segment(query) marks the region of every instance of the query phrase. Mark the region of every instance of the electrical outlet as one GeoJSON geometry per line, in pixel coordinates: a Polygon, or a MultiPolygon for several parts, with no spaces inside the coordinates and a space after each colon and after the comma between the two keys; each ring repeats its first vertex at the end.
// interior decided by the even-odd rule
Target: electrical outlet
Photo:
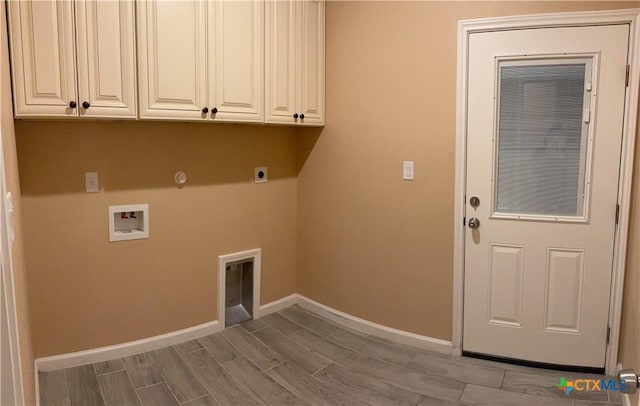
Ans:
{"type": "Polygon", "coordinates": [[[96,172],[86,172],[85,175],[85,184],[86,192],[89,193],[95,193],[99,192],[99,186],[98,173],[96,172]]]}
{"type": "Polygon", "coordinates": [[[254,173],[254,183],[264,183],[268,181],[267,172],[267,167],[256,167],[254,173]]]}

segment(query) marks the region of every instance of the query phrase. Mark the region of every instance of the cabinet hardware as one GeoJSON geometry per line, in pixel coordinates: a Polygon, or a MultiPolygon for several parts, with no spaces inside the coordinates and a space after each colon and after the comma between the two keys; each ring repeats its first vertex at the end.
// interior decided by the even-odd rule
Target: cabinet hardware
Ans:
{"type": "Polygon", "coordinates": [[[202,107],[202,112],[203,114],[207,114],[209,110],[208,107],[204,107],[203,109],[202,107]]]}
{"type": "Polygon", "coordinates": [[[304,119],[305,118],[304,114],[300,114],[300,119],[304,119]]]}
{"type": "Polygon", "coordinates": [[[295,113],[293,114],[293,118],[297,120],[298,119],[298,115],[299,114],[295,113]]]}
{"type": "Polygon", "coordinates": [[[77,103],[74,101],[70,101],[69,104],[69,108],[74,109],[77,107],[77,103]]]}
{"type": "Polygon", "coordinates": [[[90,103],[86,101],[85,100],[82,104],[82,107],[85,109],[89,109],[90,107],[90,103]]]}
{"type": "Polygon", "coordinates": [[[217,114],[218,110],[215,106],[214,109],[213,107],[211,111],[212,115],[213,115],[217,114]]]}

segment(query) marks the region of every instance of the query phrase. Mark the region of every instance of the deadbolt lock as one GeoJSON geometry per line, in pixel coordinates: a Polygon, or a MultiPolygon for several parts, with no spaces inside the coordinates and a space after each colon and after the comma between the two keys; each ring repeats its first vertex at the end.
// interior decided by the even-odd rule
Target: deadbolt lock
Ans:
{"type": "Polygon", "coordinates": [[[474,196],[470,198],[470,204],[473,208],[477,208],[478,207],[480,203],[480,199],[476,196],[474,196]]]}
{"type": "Polygon", "coordinates": [[[469,228],[475,229],[479,228],[480,224],[480,222],[478,218],[472,217],[471,219],[470,217],[468,224],[469,228]]]}

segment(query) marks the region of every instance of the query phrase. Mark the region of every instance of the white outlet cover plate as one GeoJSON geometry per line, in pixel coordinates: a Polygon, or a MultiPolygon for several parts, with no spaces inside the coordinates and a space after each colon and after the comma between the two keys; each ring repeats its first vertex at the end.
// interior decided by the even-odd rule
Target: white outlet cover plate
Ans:
{"type": "Polygon", "coordinates": [[[267,171],[267,167],[266,166],[264,167],[256,167],[254,173],[254,182],[257,183],[264,183],[268,181],[267,171]]]}
{"type": "Polygon", "coordinates": [[[414,162],[412,161],[403,161],[403,179],[406,180],[414,180],[414,162]]]}
{"type": "Polygon", "coordinates": [[[85,184],[86,192],[89,193],[95,193],[99,192],[99,182],[98,173],[96,172],[86,172],[85,175],[85,184]]]}

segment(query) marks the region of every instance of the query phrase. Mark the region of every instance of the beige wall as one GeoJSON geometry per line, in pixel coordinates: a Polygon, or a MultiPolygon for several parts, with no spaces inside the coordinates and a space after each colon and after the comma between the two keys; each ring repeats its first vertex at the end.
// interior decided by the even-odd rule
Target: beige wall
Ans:
{"type": "Polygon", "coordinates": [[[521,14],[640,6],[635,2],[328,2],[326,19],[327,45],[326,102],[327,124],[320,138],[307,137],[304,148],[311,150],[299,175],[298,286],[300,293],[327,305],[374,322],[419,334],[450,340],[452,329],[452,280],[456,87],[457,21],[463,19],[521,14]],[[401,181],[402,160],[415,160],[415,182],[401,181]]]}
{"type": "Polygon", "coordinates": [[[8,46],[5,13],[5,5],[3,1],[0,10],[0,51],[1,55],[0,76],[1,93],[0,106],[0,123],[2,134],[2,143],[4,159],[4,172],[7,190],[12,193],[14,205],[14,218],[15,238],[12,253],[17,318],[18,323],[22,370],[25,393],[25,404],[30,405],[35,404],[33,352],[31,338],[31,326],[29,318],[29,311],[27,291],[26,270],[24,258],[22,227],[22,214],[20,188],[13,117],[10,73],[8,51],[8,46]]]}
{"type": "Polygon", "coordinates": [[[296,291],[296,239],[297,147],[295,136],[291,128],[187,123],[112,122],[54,122],[16,121],[16,127],[23,198],[25,244],[28,269],[34,351],[37,357],[94,348],[157,335],[217,319],[217,257],[222,254],[260,247],[263,251],[262,274],[262,303],[273,301],[296,291]],[[111,205],[148,203],[150,212],[150,239],[109,243],[107,207],[111,205]],[[84,175],[86,171],[99,171],[101,193],[84,193],[84,175]],[[268,165],[269,183],[253,184],[254,166],[268,165]],[[182,169],[188,174],[188,183],[181,190],[174,185],[173,174],[182,169]]]}

